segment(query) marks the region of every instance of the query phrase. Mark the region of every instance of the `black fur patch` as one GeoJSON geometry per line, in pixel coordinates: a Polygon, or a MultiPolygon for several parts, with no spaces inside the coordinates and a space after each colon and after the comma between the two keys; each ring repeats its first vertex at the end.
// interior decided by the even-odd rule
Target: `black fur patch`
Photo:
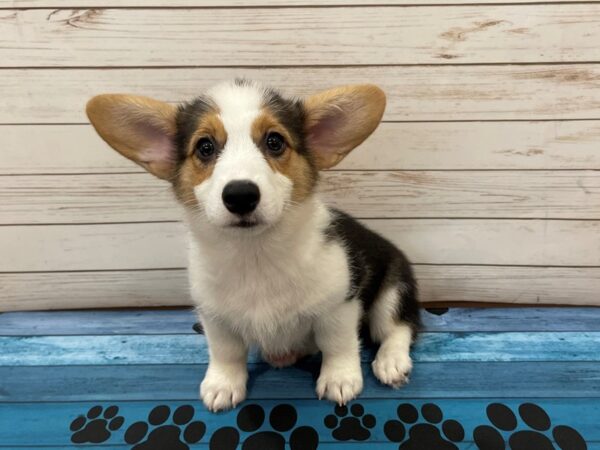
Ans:
{"type": "Polygon", "coordinates": [[[264,106],[269,109],[287,130],[290,133],[297,144],[297,151],[300,153],[306,153],[304,125],[305,115],[303,104],[299,99],[288,99],[284,98],[276,91],[272,89],[266,89],[264,95],[264,106]]]}
{"type": "Polygon", "coordinates": [[[314,187],[319,177],[318,171],[312,154],[307,147],[306,141],[305,124],[306,116],[304,106],[301,100],[292,98],[288,99],[284,98],[276,90],[268,89],[264,93],[264,106],[270,110],[277,119],[286,129],[290,134],[295,143],[295,151],[303,157],[308,163],[311,169],[311,178],[314,187]]]}
{"type": "Polygon", "coordinates": [[[200,118],[204,115],[210,112],[215,112],[216,108],[214,104],[209,98],[203,97],[197,97],[196,99],[179,105],[176,120],[177,136],[176,134],[177,160],[178,166],[185,160],[187,153],[187,148],[190,140],[197,128],[200,118]]]}
{"type": "Polygon", "coordinates": [[[397,310],[397,320],[409,323],[415,333],[420,326],[419,308],[417,297],[417,284],[412,272],[410,263],[403,253],[387,240],[364,226],[350,216],[338,210],[330,209],[332,216],[332,220],[326,231],[328,239],[342,242],[346,251],[351,274],[352,286],[348,295],[349,300],[356,297],[360,298],[366,313],[372,307],[383,287],[397,284],[399,292],[399,302],[397,310]]]}

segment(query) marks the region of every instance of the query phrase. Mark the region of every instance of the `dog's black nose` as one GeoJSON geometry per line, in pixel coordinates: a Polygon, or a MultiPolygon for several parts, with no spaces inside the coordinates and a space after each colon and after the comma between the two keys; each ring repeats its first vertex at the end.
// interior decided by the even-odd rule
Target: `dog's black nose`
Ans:
{"type": "Polygon", "coordinates": [[[224,204],[229,211],[235,214],[242,215],[247,214],[255,210],[260,200],[260,192],[258,187],[254,182],[243,180],[245,181],[233,181],[228,183],[225,187],[222,193],[222,199],[224,204]]]}

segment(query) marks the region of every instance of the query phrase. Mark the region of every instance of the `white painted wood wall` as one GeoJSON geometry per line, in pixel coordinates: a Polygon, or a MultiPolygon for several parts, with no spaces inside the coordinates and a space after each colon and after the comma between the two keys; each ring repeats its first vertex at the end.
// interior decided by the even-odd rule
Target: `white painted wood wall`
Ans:
{"type": "Polygon", "coordinates": [[[424,301],[447,301],[600,304],[600,2],[508,0],[501,5],[485,0],[407,0],[0,0],[0,310],[174,305],[189,303],[184,270],[185,256],[177,215],[167,187],[112,151],[92,132],[83,110],[90,96],[105,92],[133,92],[175,102],[195,96],[217,81],[235,76],[254,78],[294,94],[306,94],[332,85],[371,81],[387,91],[389,104],[381,128],[337,169],[326,174],[322,188],[326,197],[398,243],[415,263],[424,301]]]}

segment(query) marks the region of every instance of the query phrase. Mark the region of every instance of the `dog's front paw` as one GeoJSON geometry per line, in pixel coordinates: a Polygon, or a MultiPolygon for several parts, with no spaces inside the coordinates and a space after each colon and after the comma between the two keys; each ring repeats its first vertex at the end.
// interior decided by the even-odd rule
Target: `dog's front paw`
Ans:
{"type": "Polygon", "coordinates": [[[407,383],[412,369],[412,362],[408,352],[399,352],[387,351],[381,348],[372,364],[372,368],[375,375],[381,383],[397,388],[407,383]]]}
{"type": "Polygon", "coordinates": [[[322,367],[320,376],[317,381],[317,386],[316,391],[319,399],[325,398],[335,402],[340,405],[344,405],[358,396],[362,390],[363,386],[363,378],[360,366],[356,367],[322,367]]]}
{"type": "Polygon", "coordinates": [[[200,396],[207,408],[211,411],[216,412],[233,408],[245,399],[246,395],[246,389],[247,373],[245,369],[237,371],[224,371],[210,366],[206,375],[200,386],[200,396]]]}

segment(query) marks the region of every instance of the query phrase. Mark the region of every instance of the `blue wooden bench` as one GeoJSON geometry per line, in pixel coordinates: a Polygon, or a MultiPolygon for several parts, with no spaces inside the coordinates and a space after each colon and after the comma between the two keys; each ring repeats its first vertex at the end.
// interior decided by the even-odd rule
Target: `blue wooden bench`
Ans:
{"type": "Polygon", "coordinates": [[[0,449],[67,449],[86,448],[152,450],[215,449],[219,450],[340,449],[525,449],[600,450],[600,308],[517,308],[455,309],[425,313],[425,330],[413,352],[415,366],[410,385],[396,391],[380,385],[370,373],[371,348],[363,352],[365,388],[361,397],[344,409],[315,398],[314,381],[318,371],[318,358],[307,359],[284,371],[269,368],[255,355],[250,355],[249,399],[236,410],[219,414],[208,413],[198,399],[198,386],[208,363],[204,336],[194,332],[195,315],[189,310],[155,310],[0,313],[0,449]]]}

